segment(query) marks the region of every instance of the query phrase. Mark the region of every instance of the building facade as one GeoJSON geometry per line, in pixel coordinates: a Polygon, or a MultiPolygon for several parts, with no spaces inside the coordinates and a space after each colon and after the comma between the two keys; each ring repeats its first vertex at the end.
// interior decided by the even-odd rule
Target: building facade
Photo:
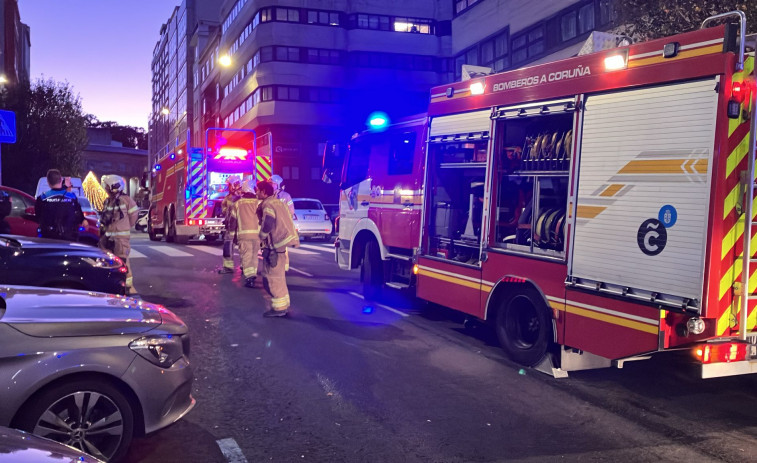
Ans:
{"type": "Polygon", "coordinates": [[[88,144],[81,154],[82,159],[81,163],[83,172],[92,172],[98,180],[104,175],[119,175],[126,180],[125,192],[135,199],[141,199],[140,190],[140,184],[144,174],[148,169],[148,154],[146,150],[125,147],[119,142],[113,140],[110,130],[106,128],[87,128],[88,144]]]}
{"type": "Polygon", "coordinates": [[[0,61],[0,73],[10,85],[23,80],[30,80],[30,49],[31,45],[30,34],[30,29],[28,25],[21,23],[18,5],[18,0],[0,0],[0,13],[2,20],[0,24],[0,50],[2,54],[0,61]]]}
{"type": "MultiPolygon", "coordinates": [[[[489,67],[494,72],[575,55],[592,30],[606,28],[610,21],[609,0],[558,0],[537,3],[527,0],[335,0],[223,0],[216,19],[196,23],[190,38],[193,72],[189,80],[193,103],[186,126],[179,109],[170,108],[168,127],[188,128],[191,146],[203,147],[205,129],[212,127],[255,130],[257,136],[270,135],[274,172],[282,176],[287,190],[293,196],[317,197],[327,204],[337,203],[337,186],[321,183],[322,154],[327,140],[347,140],[354,133],[363,129],[370,114],[379,110],[394,120],[425,111],[428,101],[428,90],[433,86],[461,79],[463,64],[489,67]]],[[[168,100],[163,96],[153,99],[155,113],[168,100]]],[[[161,40],[170,34],[162,31],[161,40]]]]}

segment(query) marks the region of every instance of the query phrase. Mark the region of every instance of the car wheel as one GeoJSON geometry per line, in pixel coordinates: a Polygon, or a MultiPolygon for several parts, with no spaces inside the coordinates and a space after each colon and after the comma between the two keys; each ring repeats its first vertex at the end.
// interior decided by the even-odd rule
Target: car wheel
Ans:
{"type": "Polygon", "coordinates": [[[524,290],[511,294],[500,306],[496,319],[496,333],[501,344],[510,359],[524,366],[533,366],[539,363],[545,356],[552,340],[552,323],[551,318],[540,294],[534,289],[530,287],[524,290]]]}
{"type": "Polygon", "coordinates": [[[152,221],[149,217],[148,219],[147,230],[149,237],[150,241],[160,241],[162,237],[158,235],[152,226],[152,221]]]}
{"type": "Polygon", "coordinates": [[[366,300],[378,300],[381,295],[383,283],[383,272],[379,249],[377,241],[369,240],[365,246],[361,269],[361,280],[363,284],[363,294],[366,300]]]}
{"type": "Polygon", "coordinates": [[[79,380],[52,387],[35,396],[20,413],[19,428],[39,436],[51,439],[74,447],[103,460],[113,462],[117,461],[125,455],[132,440],[134,428],[134,416],[129,402],[119,390],[107,382],[97,380],[89,381],[79,380]]]}

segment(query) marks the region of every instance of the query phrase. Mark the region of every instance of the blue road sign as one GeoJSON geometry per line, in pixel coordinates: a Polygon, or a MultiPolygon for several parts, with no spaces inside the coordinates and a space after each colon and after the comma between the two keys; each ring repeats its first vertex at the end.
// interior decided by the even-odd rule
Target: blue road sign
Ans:
{"type": "Polygon", "coordinates": [[[14,111],[0,110],[0,143],[16,143],[16,119],[14,111]]]}

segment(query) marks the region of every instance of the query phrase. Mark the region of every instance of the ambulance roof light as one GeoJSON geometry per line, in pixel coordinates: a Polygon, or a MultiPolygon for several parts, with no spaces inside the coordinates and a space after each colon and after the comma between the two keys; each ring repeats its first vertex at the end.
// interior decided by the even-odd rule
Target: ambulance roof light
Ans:
{"type": "Polygon", "coordinates": [[[389,118],[387,114],[382,112],[377,111],[370,114],[368,118],[367,124],[370,130],[381,130],[385,129],[389,122],[389,118]]]}

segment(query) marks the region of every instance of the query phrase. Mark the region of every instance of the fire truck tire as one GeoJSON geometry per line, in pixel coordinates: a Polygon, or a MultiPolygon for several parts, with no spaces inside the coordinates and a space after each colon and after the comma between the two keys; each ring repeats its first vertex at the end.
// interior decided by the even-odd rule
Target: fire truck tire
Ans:
{"type": "Polygon", "coordinates": [[[369,240],[365,245],[363,258],[361,268],[361,281],[363,285],[363,294],[366,300],[377,300],[381,297],[383,282],[383,275],[381,259],[377,241],[369,240]]]}
{"type": "Polygon", "coordinates": [[[528,287],[508,295],[502,303],[498,311],[495,324],[495,329],[501,345],[510,359],[524,366],[533,366],[539,363],[547,353],[552,337],[552,324],[549,312],[540,294],[533,287],[528,287]]]}
{"type": "Polygon", "coordinates": [[[167,211],[166,212],[164,218],[165,233],[165,237],[167,242],[174,242],[176,238],[176,233],[175,224],[173,218],[173,214],[167,211]]]}
{"type": "Polygon", "coordinates": [[[148,219],[147,232],[151,241],[161,241],[162,237],[156,233],[156,231],[152,226],[152,221],[148,216],[148,219]]]}

